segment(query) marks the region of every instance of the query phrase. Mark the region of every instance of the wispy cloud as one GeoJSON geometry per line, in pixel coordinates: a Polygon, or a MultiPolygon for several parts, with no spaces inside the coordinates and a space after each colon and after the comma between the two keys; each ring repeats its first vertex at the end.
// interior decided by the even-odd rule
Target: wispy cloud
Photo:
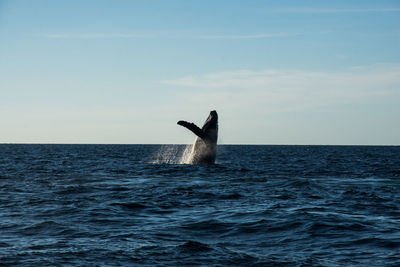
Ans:
{"type": "Polygon", "coordinates": [[[127,33],[71,33],[67,34],[63,33],[52,33],[48,34],[38,34],[37,36],[45,38],[54,39],[134,39],[155,38],[165,36],[165,34],[159,33],[139,33],[135,34],[127,33]]]}
{"type": "Polygon", "coordinates": [[[83,40],[98,39],[163,39],[201,39],[205,40],[224,39],[256,39],[277,38],[288,37],[292,36],[301,35],[301,33],[290,33],[286,32],[270,33],[263,33],[241,34],[203,34],[183,32],[147,32],[143,33],[61,33],[39,34],[35,35],[42,38],[55,39],[79,39],[83,40]]]}
{"type": "Polygon", "coordinates": [[[270,12],[279,13],[297,13],[318,14],[341,13],[373,13],[394,12],[400,12],[400,8],[390,7],[386,8],[291,8],[273,9],[269,10],[270,12]]]}
{"type": "Polygon", "coordinates": [[[266,112],[285,111],[293,111],[311,109],[319,107],[327,107],[345,103],[361,103],[365,101],[372,101],[379,99],[400,98],[400,65],[376,65],[375,66],[351,68],[344,71],[314,71],[292,70],[275,70],[271,69],[258,71],[246,70],[223,72],[197,76],[191,76],[162,81],[164,85],[186,88],[195,88],[198,95],[194,97],[194,102],[205,94],[209,96],[210,101],[220,105],[223,103],[233,109],[242,109],[258,107],[266,112]]]}
{"type": "Polygon", "coordinates": [[[256,39],[273,38],[286,37],[290,36],[301,35],[301,33],[288,33],[282,32],[280,33],[264,33],[252,34],[232,35],[204,35],[194,36],[194,38],[203,39],[256,39]]]}

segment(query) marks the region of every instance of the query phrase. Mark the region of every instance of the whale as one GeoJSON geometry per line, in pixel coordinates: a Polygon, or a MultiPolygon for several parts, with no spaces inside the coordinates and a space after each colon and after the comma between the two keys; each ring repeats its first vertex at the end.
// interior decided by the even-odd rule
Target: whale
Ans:
{"type": "Polygon", "coordinates": [[[188,158],[187,163],[192,164],[214,164],[216,159],[217,148],[218,130],[218,113],[214,110],[211,111],[202,128],[199,127],[193,123],[190,123],[186,121],[178,121],[177,124],[182,126],[188,129],[193,132],[196,136],[191,152],[188,158]]]}

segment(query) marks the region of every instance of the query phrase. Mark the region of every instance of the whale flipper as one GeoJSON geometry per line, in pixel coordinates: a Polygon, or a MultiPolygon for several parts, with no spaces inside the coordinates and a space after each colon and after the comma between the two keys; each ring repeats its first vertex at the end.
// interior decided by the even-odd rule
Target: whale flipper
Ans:
{"type": "Polygon", "coordinates": [[[191,123],[184,121],[178,121],[178,123],[177,124],[182,126],[192,131],[194,134],[203,139],[205,135],[203,131],[203,130],[193,123],[191,123]]]}

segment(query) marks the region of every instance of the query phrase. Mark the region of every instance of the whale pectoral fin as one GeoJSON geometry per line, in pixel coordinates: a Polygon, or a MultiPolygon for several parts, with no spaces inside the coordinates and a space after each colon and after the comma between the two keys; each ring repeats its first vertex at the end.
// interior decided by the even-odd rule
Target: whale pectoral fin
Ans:
{"type": "Polygon", "coordinates": [[[177,124],[182,126],[190,130],[196,135],[201,138],[204,138],[204,132],[197,126],[193,123],[191,123],[184,121],[178,121],[178,123],[177,124]]]}

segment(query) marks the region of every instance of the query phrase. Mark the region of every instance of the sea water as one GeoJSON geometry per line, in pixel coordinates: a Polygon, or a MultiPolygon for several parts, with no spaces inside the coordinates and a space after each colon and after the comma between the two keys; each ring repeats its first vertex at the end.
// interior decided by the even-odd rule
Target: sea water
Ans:
{"type": "Polygon", "coordinates": [[[200,265],[210,266],[400,266],[400,147],[396,146],[219,146],[216,165],[197,165],[181,164],[191,147],[180,145],[4,145],[0,146],[0,265],[45,266],[71,265],[78,266],[166,266],[200,265]]]}

